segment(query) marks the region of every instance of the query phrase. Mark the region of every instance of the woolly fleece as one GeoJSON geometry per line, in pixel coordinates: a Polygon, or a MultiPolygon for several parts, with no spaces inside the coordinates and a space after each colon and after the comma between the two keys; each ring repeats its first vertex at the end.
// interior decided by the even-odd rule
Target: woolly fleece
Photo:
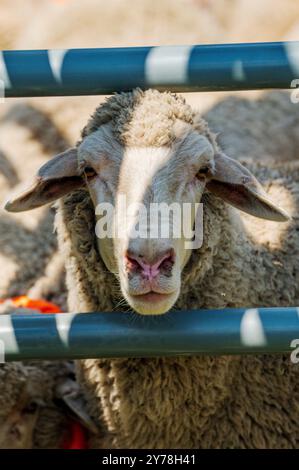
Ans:
{"type": "MultiPolygon", "coordinates": [[[[298,367],[291,364],[289,357],[270,355],[246,357],[186,357],[147,359],[87,360],[78,362],[78,376],[85,391],[91,413],[98,423],[102,437],[93,445],[130,448],[173,448],[177,447],[232,448],[296,448],[299,443],[299,431],[298,427],[299,407],[298,367]]],[[[259,306],[299,305],[299,230],[297,217],[299,202],[299,167],[278,165],[273,169],[255,165],[255,172],[271,194],[278,190],[281,205],[294,215],[294,220],[277,228],[276,237],[266,243],[258,242],[258,234],[268,227],[278,227],[259,220],[258,231],[250,232],[251,217],[245,216],[243,222],[237,212],[209,193],[204,195],[204,242],[202,247],[194,252],[183,274],[181,293],[176,308],[211,308],[259,306]]],[[[60,249],[65,258],[69,296],[70,311],[113,311],[119,299],[116,280],[105,268],[97,250],[94,232],[94,211],[88,192],[80,190],[72,193],[59,202],[56,220],[60,249]]],[[[112,121],[116,139],[123,143],[137,145],[171,145],[171,128],[176,118],[188,122],[213,139],[205,123],[178,96],[150,91],[142,92],[138,90],[132,93],[115,95],[97,110],[83,132],[83,137],[94,131],[104,122],[112,121]]]]}

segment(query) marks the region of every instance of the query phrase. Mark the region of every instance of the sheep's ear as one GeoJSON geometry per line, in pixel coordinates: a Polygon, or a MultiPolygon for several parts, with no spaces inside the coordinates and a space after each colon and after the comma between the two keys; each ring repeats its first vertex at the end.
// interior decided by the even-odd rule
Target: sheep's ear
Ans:
{"type": "Polygon", "coordinates": [[[211,192],[236,208],[259,218],[282,222],[289,220],[289,215],[283,210],[274,204],[268,197],[261,185],[248,169],[236,161],[221,153],[215,154],[215,172],[211,179],[207,184],[207,189],[211,192]]]}
{"type": "Polygon", "coordinates": [[[97,433],[97,429],[96,425],[93,420],[90,416],[87,410],[87,405],[86,401],[78,384],[74,379],[70,378],[64,378],[57,384],[55,392],[56,400],[65,410],[72,418],[81,423],[85,428],[94,433],[97,433]]]}
{"type": "Polygon", "coordinates": [[[84,182],[82,178],[78,173],[77,148],[71,148],[54,157],[41,167],[34,179],[33,183],[23,191],[8,201],[5,206],[6,211],[17,212],[33,209],[54,201],[64,195],[82,186],[84,182]]]}

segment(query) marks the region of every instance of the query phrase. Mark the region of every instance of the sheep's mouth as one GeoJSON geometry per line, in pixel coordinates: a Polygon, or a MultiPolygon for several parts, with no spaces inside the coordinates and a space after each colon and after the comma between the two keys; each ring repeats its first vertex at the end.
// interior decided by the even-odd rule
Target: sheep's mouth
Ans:
{"type": "Polygon", "coordinates": [[[134,310],[138,313],[145,315],[160,315],[165,313],[169,311],[175,303],[179,294],[179,291],[175,291],[167,293],[161,293],[153,291],[149,291],[149,292],[141,294],[126,294],[125,296],[128,302],[134,310]]]}
{"type": "Polygon", "coordinates": [[[153,291],[151,291],[144,294],[140,294],[136,295],[136,294],[130,296],[135,300],[145,302],[160,302],[167,299],[168,298],[175,293],[171,292],[172,293],[161,293],[153,291]]]}

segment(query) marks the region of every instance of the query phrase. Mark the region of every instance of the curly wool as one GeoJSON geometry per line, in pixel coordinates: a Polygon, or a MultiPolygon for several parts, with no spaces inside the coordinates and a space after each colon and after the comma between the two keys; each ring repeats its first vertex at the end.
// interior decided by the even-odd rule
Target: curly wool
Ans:
{"type": "Polygon", "coordinates": [[[66,362],[61,361],[52,363],[47,361],[37,362],[32,361],[30,362],[15,362],[0,365],[0,447],[19,448],[22,442],[20,436],[15,437],[9,434],[14,424],[25,427],[22,431],[22,435],[26,433],[28,440],[26,444],[33,448],[59,448],[62,436],[65,431],[68,421],[64,410],[57,405],[55,388],[58,380],[70,373],[66,362]],[[37,409],[27,413],[26,409],[31,407],[32,404],[37,405],[37,409]],[[31,431],[30,422],[35,424],[31,431]],[[7,432],[3,431],[7,428],[7,432]]]}
{"type": "Polygon", "coordinates": [[[17,363],[11,364],[1,364],[0,371],[0,420],[6,417],[10,413],[14,406],[17,401],[24,392],[26,387],[26,383],[28,378],[28,374],[25,368],[21,364],[17,363]]]}
{"type": "MultiPolygon", "coordinates": [[[[26,408],[31,406],[32,402],[38,405],[37,410],[32,412],[32,420],[36,415],[36,421],[32,435],[32,448],[59,448],[61,444],[62,438],[68,425],[68,417],[64,408],[58,405],[56,387],[58,382],[67,378],[70,373],[69,363],[65,361],[27,361],[25,362],[13,362],[0,365],[0,429],[2,429],[8,419],[14,418],[15,422],[22,422],[22,414],[24,415],[26,408]]],[[[13,441],[13,436],[4,436],[5,439],[13,441]]],[[[2,436],[1,434],[0,443],[0,448],[3,448],[2,436]]],[[[13,449],[18,443],[18,439],[15,439],[13,449]]],[[[30,433],[29,427],[26,432],[30,433]]]]}
{"type": "MultiPolygon", "coordinates": [[[[90,412],[98,423],[102,438],[93,445],[121,448],[170,448],[183,447],[226,448],[299,447],[298,415],[299,405],[298,368],[291,365],[287,356],[190,357],[143,359],[90,359],[78,362],[78,377],[85,391],[90,412]]],[[[207,192],[204,196],[204,242],[201,248],[194,251],[183,273],[181,293],[176,307],[186,309],[203,307],[208,308],[295,305],[299,302],[299,241],[298,218],[280,230],[283,242],[259,243],[250,232],[250,217],[244,217],[244,227],[237,212],[207,192]]],[[[112,311],[117,305],[119,293],[111,291],[112,275],[108,273],[98,253],[94,230],[94,208],[87,192],[80,190],[68,195],[59,202],[56,220],[60,248],[65,258],[70,311],[112,311]]],[[[281,205],[297,214],[299,206],[299,165],[269,168],[256,165],[255,173],[270,190],[274,180],[289,193],[290,200],[281,205]]],[[[96,129],[101,121],[95,121],[94,125],[90,122],[83,135],[96,129]]],[[[134,119],[129,124],[130,136],[135,140],[134,119]]],[[[116,129],[118,121],[113,107],[111,114],[116,129]]],[[[126,135],[124,119],[120,127],[122,136],[126,135]]],[[[153,93],[156,99],[159,95],[164,104],[164,95],[153,93]]],[[[109,115],[107,103],[104,115],[109,115]]],[[[128,93],[128,102],[134,97],[128,93]]],[[[138,121],[136,129],[141,128],[138,121]]]]}
{"type": "Polygon", "coordinates": [[[133,146],[141,147],[152,146],[156,147],[165,146],[170,146],[174,140],[173,126],[175,121],[179,120],[191,125],[195,130],[204,135],[216,146],[215,140],[206,123],[198,113],[194,112],[182,96],[167,92],[161,94],[159,91],[150,89],[145,91],[138,88],[129,93],[122,93],[109,97],[106,102],[98,107],[82,132],[82,138],[97,130],[102,125],[111,121],[113,129],[113,133],[118,142],[125,146],[133,146]]]}

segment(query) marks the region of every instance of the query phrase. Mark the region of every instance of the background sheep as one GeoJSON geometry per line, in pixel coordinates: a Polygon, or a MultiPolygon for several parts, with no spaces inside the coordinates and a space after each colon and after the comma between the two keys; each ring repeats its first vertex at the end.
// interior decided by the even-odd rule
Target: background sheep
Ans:
{"type": "MultiPolygon", "coordinates": [[[[61,448],[71,443],[73,422],[81,422],[83,436],[87,442],[88,434],[93,435],[97,432],[95,425],[87,413],[85,400],[75,379],[74,366],[71,361],[26,361],[0,364],[0,449],[11,448],[27,449],[32,448],[61,448]]],[[[32,309],[17,308],[9,300],[0,305],[0,314],[33,314],[40,313],[32,309]]]]}
{"type": "Polygon", "coordinates": [[[15,363],[11,364],[1,364],[0,369],[0,397],[1,402],[0,431],[0,448],[31,448],[33,444],[33,430],[36,424],[37,416],[37,400],[39,400],[39,389],[35,390],[35,401],[33,396],[29,396],[27,389],[27,383],[28,376],[25,369],[21,364],[15,363]]]}
{"type": "MultiPolygon", "coordinates": [[[[69,428],[69,416],[74,415],[57,389],[60,383],[71,384],[74,392],[76,386],[71,362],[56,361],[52,362],[43,361],[35,363],[29,361],[22,363],[11,363],[0,366],[0,399],[4,401],[1,409],[0,432],[0,448],[56,448],[61,446],[69,428]]],[[[14,296],[27,295],[33,298],[45,298],[58,304],[62,309],[66,310],[65,276],[63,261],[57,251],[57,244],[53,229],[54,210],[47,208],[40,208],[33,216],[23,218],[16,214],[7,218],[2,211],[0,225],[0,258],[2,275],[0,279],[0,298],[7,299],[14,296]]],[[[36,166],[46,161],[53,152],[59,152],[67,146],[68,142],[46,114],[29,105],[15,104],[3,115],[0,128],[0,135],[2,154],[0,155],[1,175],[0,193],[3,200],[7,191],[13,187],[17,188],[36,166]],[[10,145],[13,140],[16,145],[10,145]],[[19,163],[25,161],[26,165],[19,163]]],[[[0,305],[0,314],[15,313],[28,313],[28,309],[16,309],[11,302],[0,305]]]]}
{"type": "MultiPolygon", "coordinates": [[[[173,149],[173,157],[163,160],[169,178],[186,178],[200,156],[199,176],[202,168],[216,166],[212,176],[200,176],[196,191],[199,196],[204,192],[204,234],[202,246],[185,259],[181,257],[181,247],[174,245],[175,254],[165,287],[162,268],[155,283],[164,293],[171,286],[179,291],[176,307],[182,309],[257,306],[297,305],[299,298],[298,268],[299,240],[297,211],[299,172],[298,163],[268,166],[250,163],[254,171],[269,188],[268,194],[264,193],[247,170],[222,154],[205,123],[180,97],[151,91],[136,92],[113,96],[105,105],[98,108],[83,131],[83,139],[77,149],[66,152],[42,168],[40,174],[41,180],[34,189],[22,194],[7,205],[10,210],[25,210],[45,202],[43,180],[49,185],[54,180],[57,198],[65,192],[65,185],[57,185],[62,177],[74,178],[74,189],[79,185],[78,173],[88,166],[87,187],[96,202],[95,194],[101,194],[100,182],[94,174],[90,176],[90,167],[101,168],[101,151],[110,156],[110,163],[106,160],[101,175],[113,189],[113,177],[109,171],[109,165],[116,168],[116,155],[120,145],[125,147],[118,176],[118,191],[125,190],[128,196],[132,184],[122,187],[122,177],[134,178],[133,166],[123,169],[132,160],[128,156],[131,147],[156,149],[155,158],[159,159],[167,146],[173,149]],[[284,212],[271,202],[269,195],[280,203],[295,218],[277,228],[274,239],[265,241],[255,230],[256,222],[251,226],[251,217],[245,215],[244,224],[238,213],[221,199],[259,217],[272,220],[285,220],[284,212]],[[225,191],[226,185],[236,188],[238,183],[243,198],[235,197],[235,190],[225,191]],[[181,271],[185,264],[178,287],[175,269],[181,271]],[[185,171],[175,172],[181,160],[185,171]],[[65,175],[61,173],[61,158],[64,162],[65,175]],[[56,167],[61,175],[55,179],[56,167]],[[184,147],[189,157],[183,157],[184,147]]],[[[100,425],[102,418],[110,434],[109,446],[130,448],[221,447],[297,447],[299,442],[298,421],[298,370],[289,364],[289,358],[278,356],[249,357],[193,357],[148,359],[84,360],[79,363],[78,374],[87,397],[90,412],[100,425]]],[[[128,280],[122,266],[133,255],[119,252],[119,240],[109,252],[115,260],[106,257],[108,248],[95,238],[94,207],[85,189],[76,191],[60,200],[56,223],[61,251],[65,258],[69,293],[69,306],[72,311],[109,310],[122,308],[119,301],[124,295],[130,307],[142,313],[163,313],[171,307],[175,298],[171,292],[166,302],[149,299],[141,293],[138,301],[128,292],[142,289],[140,265],[127,266],[128,280]],[[110,290],[114,274],[107,272],[107,267],[116,274],[122,290],[110,290]]],[[[140,181],[141,175],[146,179],[145,160],[151,156],[145,153],[138,163],[142,168],[137,181],[158,197],[160,184],[154,185],[163,175],[163,164],[154,174],[151,182],[140,181]]],[[[154,241],[145,246],[154,247],[154,254],[161,248],[161,240],[154,241]]],[[[136,249],[135,240],[128,238],[128,249],[136,249]]],[[[277,226],[274,222],[267,221],[268,228],[277,226]]],[[[172,183],[170,191],[178,191],[172,183]]]]}
{"type": "Polygon", "coordinates": [[[291,102],[289,93],[276,91],[267,93],[254,100],[233,96],[223,99],[205,113],[204,117],[208,120],[210,128],[218,134],[218,141],[222,148],[233,158],[239,159],[249,157],[266,163],[266,160],[275,161],[289,161],[298,159],[299,153],[299,106],[291,102]]]}
{"type": "Polygon", "coordinates": [[[62,362],[54,364],[44,362],[38,363],[9,363],[0,365],[0,400],[1,405],[0,424],[0,448],[18,448],[22,449],[35,448],[59,448],[67,437],[69,423],[66,408],[57,405],[58,395],[55,388],[61,379],[66,379],[71,373],[71,369],[67,368],[67,364],[62,362]]]}
{"type": "MultiPolygon", "coordinates": [[[[2,401],[0,427],[0,448],[46,448],[59,447],[68,424],[67,412],[55,403],[55,387],[59,377],[67,377],[70,371],[66,363],[52,363],[43,362],[38,364],[12,363],[0,365],[0,397],[2,401]]],[[[57,245],[53,232],[53,211],[47,208],[43,208],[32,217],[6,217],[2,211],[0,223],[0,261],[1,265],[0,290],[0,300],[25,294],[37,298],[46,298],[65,306],[64,280],[64,266],[56,253],[57,245]]],[[[20,184],[37,165],[45,161],[52,152],[64,148],[67,143],[43,113],[30,106],[20,104],[12,107],[2,116],[0,131],[1,150],[0,159],[0,195],[3,200],[6,191],[20,184]],[[21,160],[27,164],[20,164],[21,160]]],[[[0,306],[0,314],[15,312],[15,308],[9,301],[0,306]]],[[[27,309],[18,309],[17,313],[28,313],[27,309]]]]}

